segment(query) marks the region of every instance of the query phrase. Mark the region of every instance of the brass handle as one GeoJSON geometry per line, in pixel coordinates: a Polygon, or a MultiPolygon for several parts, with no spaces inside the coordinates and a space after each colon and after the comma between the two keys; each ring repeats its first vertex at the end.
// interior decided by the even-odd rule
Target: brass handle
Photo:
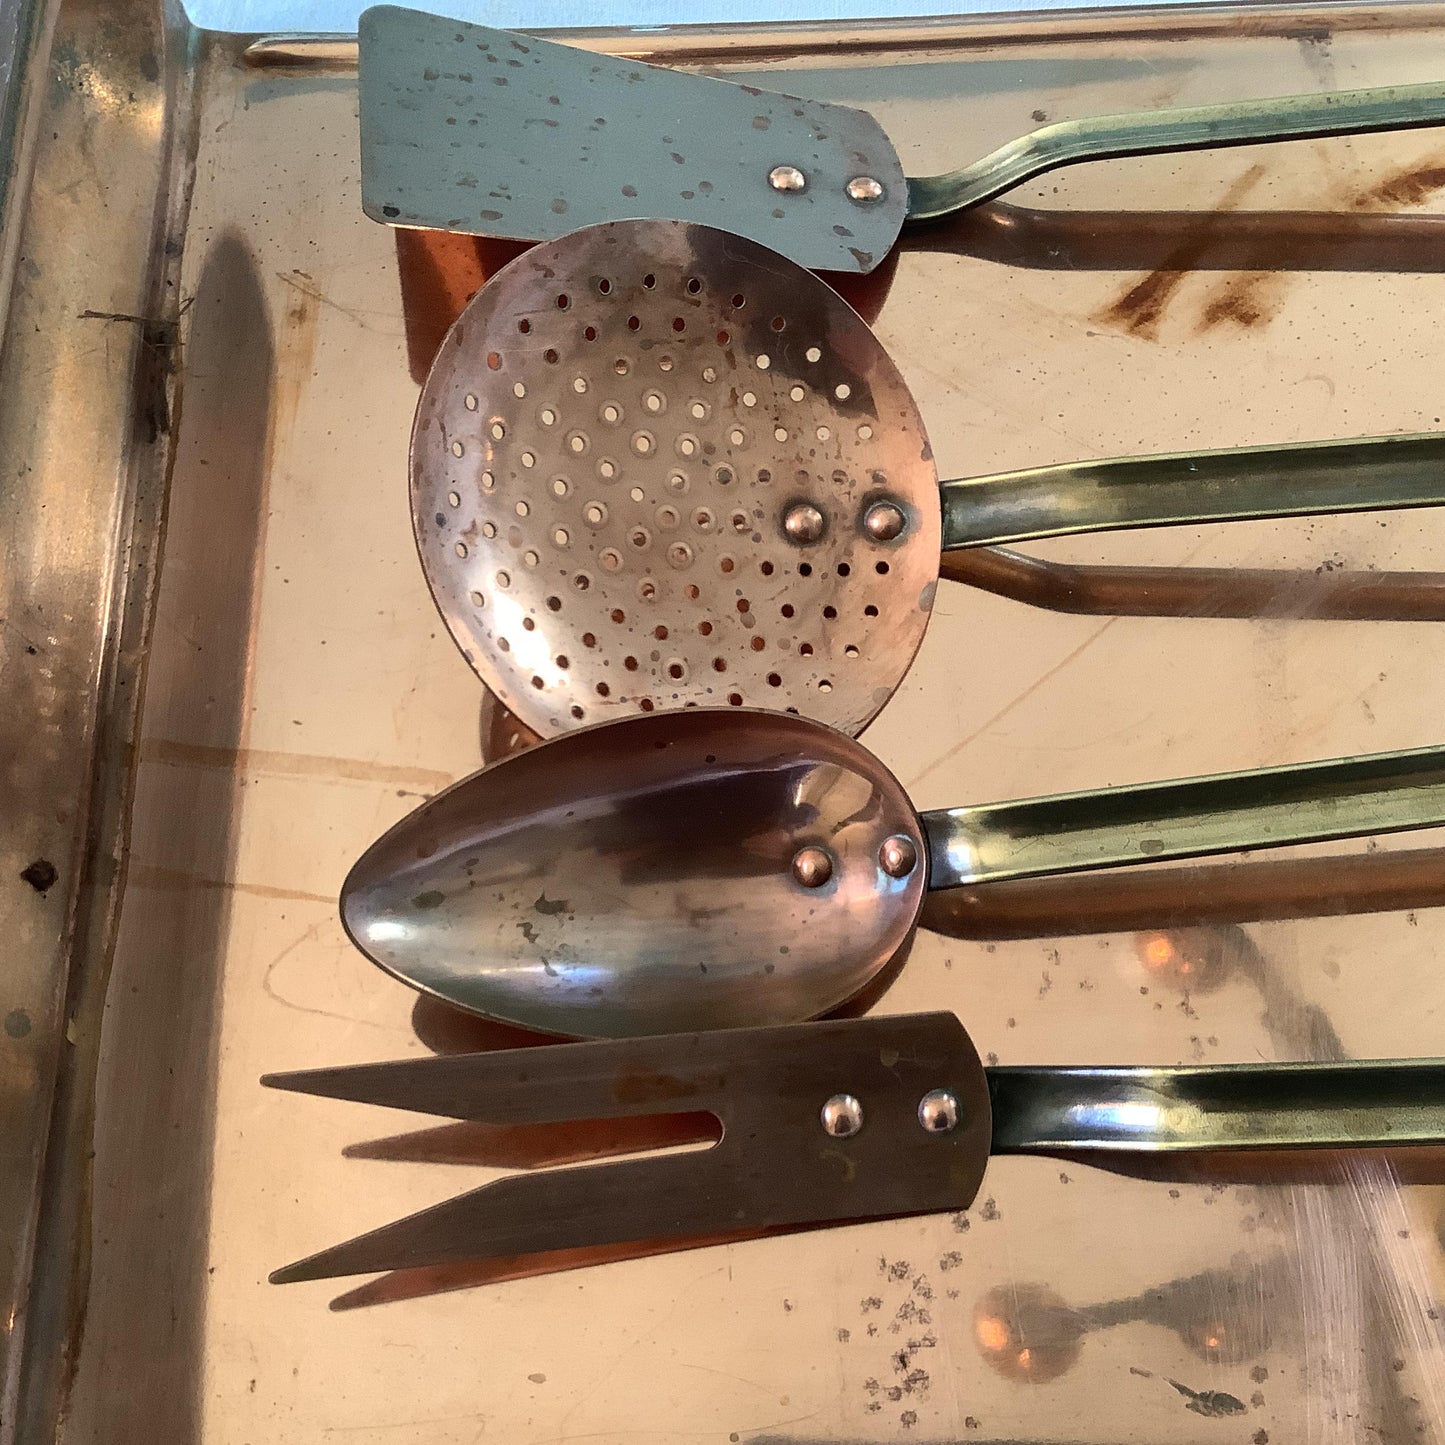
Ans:
{"type": "Polygon", "coordinates": [[[943,545],[945,551],[1061,535],[1273,517],[1426,506],[1445,503],[1445,434],[1417,434],[1113,459],[1042,467],[942,483],[943,545]]]}
{"type": "Polygon", "coordinates": [[[1069,872],[1445,825],[1445,747],[1426,748],[927,812],[921,816],[930,852],[930,888],[1069,872]]]}
{"type": "Polygon", "coordinates": [[[1215,1065],[1207,1067],[1126,1068],[992,1067],[988,1071],[993,1111],[992,1153],[1119,1151],[1180,1152],[1216,1150],[1395,1146],[1445,1143],[1445,1059],[1420,1059],[1386,1062],[1215,1065]]]}
{"type": "Polygon", "coordinates": [[[964,168],[938,176],[908,179],[908,220],[934,219],[994,198],[1029,179],[1064,166],[1090,160],[1432,126],[1445,121],[1445,84],[1437,82],[1419,85],[1375,88],[1089,118],[1045,126],[1013,141],[964,168]]]}

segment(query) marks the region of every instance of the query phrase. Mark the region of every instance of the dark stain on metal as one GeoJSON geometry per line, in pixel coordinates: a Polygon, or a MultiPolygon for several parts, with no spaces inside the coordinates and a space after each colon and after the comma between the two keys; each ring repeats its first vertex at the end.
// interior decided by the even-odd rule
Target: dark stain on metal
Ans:
{"type": "Polygon", "coordinates": [[[548,900],[544,892],[537,900],[534,906],[536,911],[545,916],[555,916],[565,912],[569,907],[567,900],[548,900]]]}
{"type": "Polygon", "coordinates": [[[40,858],[27,865],[20,873],[20,878],[43,896],[58,879],[58,872],[54,864],[48,859],[40,858]]]}
{"type": "Polygon", "coordinates": [[[421,910],[429,910],[441,906],[445,901],[445,894],[438,890],[429,890],[415,896],[412,901],[414,907],[421,910]]]}
{"type": "Polygon", "coordinates": [[[1243,1402],[1230,1394],[1220,1391],[1196,1391],[1171,1378],[1167,1382],[1185,1398],[1186,1409],[1209,1418],[1223,1418],[1243,1413],[1246,1408],[1243,1402]]]}
{"type": "Polygon", "coordinates": [[[1358,210],[1371,210],[1418,206],[1438,191],[1445,188],[1445,165],[1437,161],[1421,166],[1414,166],[1386,178],[1352,198],[1352,208],[1358,210]]]}
{"type": "Polygon", "coordinates": [[[32,1024],[28,1013],[23,1009],[18,1008],[10,1011],[5,1017],[3,1025],[6,1034],[13,1039],[21,1039],[25,1037],[31,1032],[32,1024]]]}
{"type": "Polygon", "coordinates": [[[1201,213],[1197,229],[1169,253],[1163,264],[1129,287],[1094,318],[1101,323],[1145,339],[1156,340],[1163,314],[1185,279],[1198,265],[1215,239],[1211,219],[1233,211],[1264,174],[1265,166],[1256,164],[1247,169],[1232,183],[1219,203],[1211,212],[1201,213]]]}
{"type": "Polygon", "coordinates": [[[1195,329],[1196,335],[1221,325],[1235,325],[1243,329],[1257,328],[1268,322],[1278,310],[1284,287],[1284,279],[1277,273],[1266,271],[1254,271],[1230,277],[1218,286],[1206,304],[1195,329]]]}

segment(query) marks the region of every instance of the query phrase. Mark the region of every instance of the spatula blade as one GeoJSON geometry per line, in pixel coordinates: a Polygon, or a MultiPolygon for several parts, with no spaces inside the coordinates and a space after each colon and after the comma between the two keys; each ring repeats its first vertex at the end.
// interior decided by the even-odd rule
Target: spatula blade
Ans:
{"type": "Polygon", "coordinates": [[[669,219],[707,223],[750,237],[813,269],[868,272],[881,262],[900,232],[907,206],[907,185],[896,153],[879,124],[865,112],[654,66],[389,5],[366,10],[359,22],[363,206],[369,216],[386,223],[530,240],[553,239],[585,225],[620,219],[669,219]]]}

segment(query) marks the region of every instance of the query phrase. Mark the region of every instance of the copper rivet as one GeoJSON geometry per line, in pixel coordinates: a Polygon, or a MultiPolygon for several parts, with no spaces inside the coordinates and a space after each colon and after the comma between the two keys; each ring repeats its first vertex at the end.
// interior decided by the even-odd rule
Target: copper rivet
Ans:
{"type": "Polygon", "coordinates": [[[952,1092],[944,1089],[935,1089],[924,1095],[918,1106],[917,1114],[921,1127],[929,1133],[940,1134],[950,1132],[958,1125],[960,1117],[960,1110],[957,1098],[952,1092]]]}
{"type": "Polygon", "coordinates": [[[904,835],[895,835],[886,839],[880,847],[879,856],[879,863],[885,873],[891,877],[900,879],[908,876],[914,869],[917,863],[917,849],[912,840],[904,835]]]}
{"type": "Polygon", "coordinates": [[[828,1098],[819,1113],[823,1127],[830,1136],[837,1138],[847,1138],[857,1134],[863,1126],[863,1112],[859,1100],[850,1094],[841,1093],[828,1098]]]}
{"type": "Polygon", "coordinates": [[[825,849],[810,845],[798,851],[792,862],[792,872],[795,879],[802,887],[815,888],[823,886],[831,879],[833,872],[833,860],[825,849]]]}
{"type": "Polygon", "coordinates": [[[904,529],[906,519],[902,510],[896,503],[882,501],[871,504],[864,515],[864,528],[877,541],[890,541],[898,537],[904,529]]]}
{"type": "Polygon", "coordinates": [[[807,183],[805,174],[796,166],[785,164],[776,166],[769,172],[768,181],[774,190],[787,192],[799,192],[805,189],[807,183]]]}
{"type": "Polygon", "coordinates": [[[800,502],[789,507],[784,517],[784,529],[790,538],[798,543],[811,544],[820,540],[825,529],[825,519],[821,510],[812,503],[800,502]]]}
{"type": "Polygon", "coordinates": [[[849,180],[845,189],[850,199],[861,204],[873,204],[884,198],[885,187],[873,177],[859,176],[849,180]]]}

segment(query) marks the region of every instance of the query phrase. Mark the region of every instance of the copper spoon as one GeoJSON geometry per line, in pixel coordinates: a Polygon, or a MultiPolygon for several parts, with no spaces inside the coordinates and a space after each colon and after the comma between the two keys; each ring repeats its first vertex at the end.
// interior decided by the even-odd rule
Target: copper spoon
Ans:
{"type": "Polygon", "coordinates": [[[410,985],[475,1013],[548,1033],[602,1037],[803,1021],[849,1000],[886,966],[914,931],[927,890],[1445,825],[1445,747],[917,813],[897,779],[861,743],[811,720],[753,710],[696,709],[623,720],[564,735],[472,774],[401,820],[356,862],[341,892],[342,919],[353,940],[378,965],[410,985]]]}

